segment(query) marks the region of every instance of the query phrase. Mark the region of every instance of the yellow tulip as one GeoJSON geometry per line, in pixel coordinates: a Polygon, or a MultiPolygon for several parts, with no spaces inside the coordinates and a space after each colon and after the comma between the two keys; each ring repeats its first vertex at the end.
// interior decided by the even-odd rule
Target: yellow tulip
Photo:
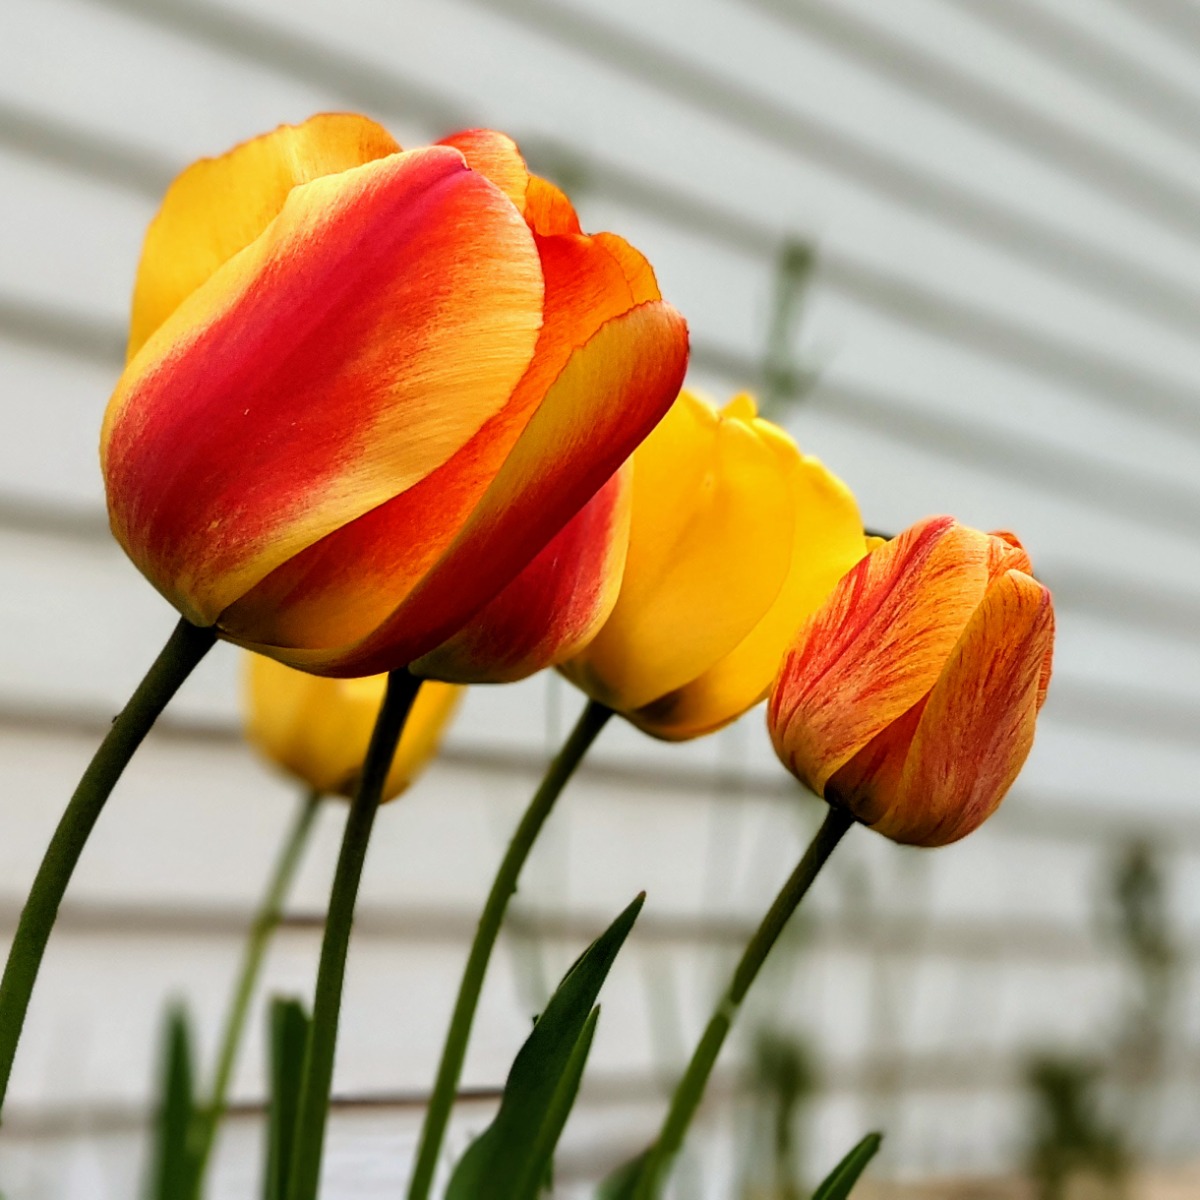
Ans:
{"type": "MultiPolygon", "coordinates": [[[[244,692],[247,738],[266,758],[316,791],[352,797],[385,691],[387,675],[342,679],[313,676],[259,655],[247,655],[244,692]]],[[[405,726],[382,794],[385,801],[402,794],[430,762],[462,696],[463,687],[437,682],[423,683],[405,726]]]]}
{"type": "Polygon", "coordinates": [[[802,454],[787,432],[758,416],[753,398],[741,394],[720,411],[686,390],[634,455],[631,524],[625,572],[614,610],[593,640],[560,669],[588,695],[621,713],[646,732],[667,740],[683,740],[717,730],[765,698],[794,632],[867,551],[862,524],[853,493],[815,458],[802,454]]]}

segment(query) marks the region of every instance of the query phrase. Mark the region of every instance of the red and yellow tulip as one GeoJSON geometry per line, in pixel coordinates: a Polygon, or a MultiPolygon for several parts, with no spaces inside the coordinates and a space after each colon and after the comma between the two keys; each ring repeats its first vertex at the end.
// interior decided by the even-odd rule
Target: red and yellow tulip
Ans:
{"type": "Polygon", "coordinates": [[[929,846],[951,843],[974,830],[995,811],[1025,762],[1049,682],[1054,634],[1051,593],[1033,577],[1029,557],[1013,534],[978,532],[944,516],[922,521],[874,551],[847,574],[824,605],[803,626],[787,654],[771,694],[767,723],[779,758],[802,781],[833,804],[844,806],[861,822],[900,842],[929,846]]]}
{"type": "MultiPolygon", "coordinates": [[[[247,655],[244,680],[245,727],[247,739],[263,756],[314,791],[353,798],[371,736],[386,690],[387,675],[347,679],[324,678],[290,668],[263,655],[247,655]]],[[[381,797],[385,801],[395,798],[410,786],[433,758],[465,690],[445,683],[427,682],[421,686],[405,724],[381,797]]]]}
{"type": "Polygon", "coordinates": [[[634,455],[629,542],[624,574],[613,611],[596,635],[560,669],[587,694],[619,712],[649,734],[674,741],[699,736],[729,723],[765,697],[794,630],[866,551],[862,523],[852,493],[816,459],[802,454],[785,430],[757,416],[753,399],[741,395],[720,411],[686,390],[634,455]]]}
{"type": "Polygon", "coordinates": [[[583,235],[569,201],[550,184],[529,174],[515,144],[499,132],[470,131],[425,148],[404,152],[381,127],[361,116],[329,113],[251,140],[219,158],[197,162],[174,182],[148,232],[135,287],[128,362],[106,412],[101,449],[112,529],[132,560],[186,618],[231,640],[315,673],[358,676],[407,665],[453,637],[543,551],[607,482],[671,404],[687,363],[687,327],[661,297],[649,264],[623,240],[610,234],[583,235]]]}

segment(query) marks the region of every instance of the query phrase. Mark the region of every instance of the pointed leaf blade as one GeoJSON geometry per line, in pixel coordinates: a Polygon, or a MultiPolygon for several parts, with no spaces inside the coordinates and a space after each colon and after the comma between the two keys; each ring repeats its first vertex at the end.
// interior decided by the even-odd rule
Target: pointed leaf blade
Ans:
{"type": "MultiPolygon", "coordinates": [[[[582,1072],[583,1063],[576,1054],[592,1015],[598,993],[644,903],[644,893],[638,896],[568,970],[512,1064],[497,1117],[466,1151],[451,1179],[445,1200],[476,1200],[484,1194],[491,1200],[527,1200],[529,1193],[520,1190],[533,1175],[535,1193],[542,1180],[536,1165],[548,1142],[557,1142],[557,1133],[550,1137],[554,1122],[565,1123],[566,1114],[556,1107],[555,1100],[574,1099],[574,1090],[568,1087],[573,1064],[582,1072]]],[[[581,1054],[585,1060],[590,1033],[581,1054]]]]}
{"type": "Polygon", "coordinates": [[[160,1078],[159,1099],[154,1128],[151,1160],[146,1189],[147,1200],[191,1200],[194,1183],[195,1161],[191,1146],[191,1131],[196,1118],[192,1039],[187,1013],[181,1006],[173,1006],[167,1016],[160,1078]]]}
{"type": "Polygon", "coordinates": [[[865,1168],[877,1152],[882,1141],[882,1133],[874,1132],[865,1136],[834,1168],[813,1194],[812,1200],[846,1200],[865,1168]]]}
{"type": "Polygon", "coordinates": [[[304,1056],[311,1020],[303,1004],[295,999],[276,997],[271,1002],[269,1017],[269,1052],[268,1073],[270,1084],[267,1141],[267,1160],[265,1165],[263,1191],[264,1200],[285,1200],[288,1186],[288,1170],[291,1162],[304,1056]]]}

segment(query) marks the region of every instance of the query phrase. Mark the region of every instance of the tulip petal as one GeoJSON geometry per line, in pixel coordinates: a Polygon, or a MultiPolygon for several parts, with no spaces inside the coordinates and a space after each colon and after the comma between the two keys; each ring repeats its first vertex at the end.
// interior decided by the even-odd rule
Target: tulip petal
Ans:
{"type": "Polygon", "coordinates": [[[543,236],[560,235],[575,235],[580,233],[580,224],[575,210],[567,196],[558,188],[539,176],[531,175],[526,189],[524,214],[527,222],[536,233],[543,236]]]}
{"type": "Polygon", "coordinates": [[[284,126],[248,141],[221,156],[201,160],[188,167],[172,182],[146,235],[135,284],[128,349],[130,360],[162,322],[224,263],[259,237],[280,211],[292,187],[396,153],[401,148],[386,130],[366,117],[341,112],[316,115],[298,126],[284,126]]]}
{"type": "Polygon", "coordinates": [[[356,644],[329,651],[270,646],[263,651],[308,670],[337,675],[365,674],[409,663],[447,640],[517,575],[606,482],[671,405],[687,365],[686,323],[669,305],[657,302],[640,306],[606,323],[568,362],[453,543],[407,599],[369,635],[356,644]]]}
{"type": "Polygon", "coordinates": [[[742,421],[721,421],[710,405],[685,392],[636,454],[633,511],[626,575],[614,612],[596,638],[565,671],[590,694],[603,701],[619,697],[621,712],[640,709],[688,684],[729,654],[750,632],[781,593],[791,562],[796,516],[788,475],[771,445],[742,421]]]}
{"type": "MultiPolygon", "coordinates": [[[[800,455],[791,439],[783,439],[793,509],[796,515],[788,575],[777,598],[747,636],[732,651],[697,678],[647,708],[630,714],[630,719],[647,733],[673,740],[693,738],[713,731],[732,721],[766,697],[786,651],[798,627],[823,603],[841,578],[866,554],[861,517],[853,493],[816,458],[800,455]]],[[[782,439],[782,431],[755,419],[754,426],[766,426],[765,436],[782,439]]]]}
{"type": "Polygon", "coordinates": [[[768,720],[777,753],[788,768],[820,795],[831,775],[929,692],[986,590],[989,547],[987,536],[943,516],[919,523],[864,558],[840,582],[823,607],[806,622],[786,656],[772,692],[768,720]]]}
{"type": "Polygon", "coordinates": [[[874,828],[896,841],[929,846],[950,844],[974,830],[995,811],[1025,762],[1033,742],[1043,664],[1048,660],[1054,636],[1054,618],[1050,595],[1044,586],[1020,571],[1010,570],[992,583],[957,644],[927,701],[908,752],[898,793],[874,828]]]}
{"type": "Polygon", "coordinates": [[[455,148],[462,153],[469,167],[485,176],[506,195],[520,213],[524,214],[526,191],[531,177],[516,142],[507,135],[490,129],[471,129],[454,134],[440,140],[437,144],[455,148]]]}
{"type": "MultiPolygon", "coordinates": [[[[386,675],[344,680],[331,680],[301,673],[263,656],[251,655],[246,665],[247,739],[266,756],[318,792],[353,797],[386,688],[386,675]]],[[[462,688],[429,681],[421,686],[406,722],[383,792],[384,801],[401,794],[433,757],[461,695],[462,688]]]]}
{"type": "Polygon", "coordinates": [[[489,602],[460,633],[410,666],[413,673],[427,678],[476,682],[512,682],[559,663],[587,643],[610,613],[617,599],[628,540],[632,463],[627,463],[496,598],[489,602]]]}
{"type": "MultiPolygon", "coordinates": [[[[395,612],[415,583],[432,568],[470,517],[536,410],[573,356],[607,321],[630,310],[647,285],[636,252],[620,253],[616,240],[581,237],[538,239],[545,284],[545,317],[534,358],[507,406],[487,423],[457,455],[410,490],[333,533],[287,561],[220,616],[221,629],[234,640],[253,647],[350,647],[366,639],[395,612]],[[357,564],[352,574],[344,568],[349,561],[357,564]]],[[[666,353],[668,361],[679,349],[675,338],[664,349],[648,347],[647,354],[666,353]]],[[[503,587],[526,563],[520,562],[494,588],[503,587]]],[[[438,642],[427,642],[412,653],[427,654],[438,642]]]]}
{"type": "Polygon", "coordinates": [[[102,450],[114,532],[132,558],[190,620],[206,625],[281,564],[325,536],[427,479],[505,408],[530,361],[541,323],[543,280],[531,234],[509,202],[451,148],[434,148],[400,154],[295,188],[263,236],[225,264],[167,320],[128,367],[106,413],[102,450]]]}

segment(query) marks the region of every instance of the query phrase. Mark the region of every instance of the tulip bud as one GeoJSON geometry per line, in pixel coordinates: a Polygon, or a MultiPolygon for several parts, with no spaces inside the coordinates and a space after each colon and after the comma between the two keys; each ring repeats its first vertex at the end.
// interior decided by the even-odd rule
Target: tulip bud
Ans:
{"type": "Polygon", "coordinates": [[[609,479],[666,411],[680,386],[687,359],[686,326],[661,297],[649,264],[619,237],[582,234],[571,203],[551,185],[530,175],[513,141],[489,130],[471,131],[407,153],[376,123],[352,114],[326,114],[247,142],[220,158],[195,163],[172,184],[147,235],[137,277],[127,365],[106,411],[101,453],[113,533],[139,569],[190,621],[289,664],[325,675],[363,675],[405,666],[452,638],[530,564],[609,479]]]}
{"type": "Polygon", "coordinates": [[[594,638],[560,669],[593,698],[613,708],[653,736],[676,741],[708,733],[732,721],[765,697],[787,645],[797,627],[865,551],[864,531],[853,496],[818,460],[803,455],[784,430],[758,417],[752,398],[740,395],[721,412],[686,390],[634,455],[629,541],[624,573],[613,611],[594,638]]]}
{"type": "MultiPolygon", "coordinates": [[[[244,693],[247,738],[262,755],[318,793],[353,797],[386,687],[386,674],[344,680],[324,678],[301,672],[261,655],[246,655],[244,693]]],[[[406,722],[381,796],[384,801],[397,797],[419,776],[433,757],[461,699],[463,688],[429,681],[421,686],[406,722]]]]}
{"type": "Polygon", "coordinates": [[[806,621],[790,647],[771,692],[767,724],[783,765],[820,796],[849,810],[859,821],[900,842],[928,846],[948,844],[970,833],[994,812],[1027,758],[1050,676],[1054,629],[1050,591],[1033,578],[1029,557],[1013,534],[978,532],[944,516],[924,520],[878,548],[846,575],[823,606],[806,621]]]}

